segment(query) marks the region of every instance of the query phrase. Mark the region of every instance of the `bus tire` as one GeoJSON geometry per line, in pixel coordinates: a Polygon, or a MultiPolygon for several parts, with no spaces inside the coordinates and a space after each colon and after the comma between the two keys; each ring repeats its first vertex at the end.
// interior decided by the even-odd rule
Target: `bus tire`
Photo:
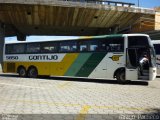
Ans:
{"type": "Polygon", "coordinates": [[[36,68],[37,67],[31,67],[29,68],[27,73],[28,77],[32,78],[36,78],[38,76],[38,72],[36,68]]]}
{"type": "Polygon", "coordinates": [[[116,78],[118,82],[119,83],[123,84],[126,83],[125,76],[125,71],[123,70],[118,72],[117,71],[116,78]]]}
{"type": "Polygon", "coordinates": [[[22,77],[26,77],[26,73],[27,75],[26,70],[23,66],[20,66],[17,71],[18,71],[19,76],[22,77]]]}

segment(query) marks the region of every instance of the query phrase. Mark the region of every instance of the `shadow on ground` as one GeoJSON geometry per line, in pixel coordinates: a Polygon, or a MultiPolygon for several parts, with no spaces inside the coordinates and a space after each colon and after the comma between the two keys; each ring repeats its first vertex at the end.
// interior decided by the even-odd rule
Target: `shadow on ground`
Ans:
{"type": "MultiPolygon", "coordinates": [[[[57,120],[57,118],[61,119],[69,118],[75,120],[79,119],[88,120],[89,117],[90,119],[91,120],[97,120],[97,118],[102,118],[106,120],[159,120],[160,118],[160,113],[159,109],[151,109],[150,108],[151,112],[147,112],[146,114],[146,112],[137,114],[124,114],[126,113],[121,114],[123,113],[119,114],[121,113],[115,114],[89,114],[91,113],[83,114],[43,114],[37,113],[39,114],[4,114],[6,113],[0,114],[0,119],[5,120],[41,120],[43,118],[45,120],[57,120]]],[[[68,120],[70,119],[66,119],[68,120]]]]}
{"type": "MultiPolygon", "coordinates": [[[[51,77],[45,76],[41,76],[39,77],[38,78],[38,79],[45,80],[57,80],[66,81],[70,81],[85,82],[97,83],[108,84],[119,84],[116,80],[108,79],[95,79],[81,78],[77,78],[63,77],[51,77]]],[[[148,86],[148,82],[144,81],[128,81],[124,84],[127,85],[137,85],[148,86]]],[[[14,74],[0,74],[1,77],[17,77],[15,78],[19,77],[18,75],[14,74]]]]}
{"type": "Polygon", "coordinates": [[[160,76],[155,77],[158,78],[160,78],[160,76]]]}

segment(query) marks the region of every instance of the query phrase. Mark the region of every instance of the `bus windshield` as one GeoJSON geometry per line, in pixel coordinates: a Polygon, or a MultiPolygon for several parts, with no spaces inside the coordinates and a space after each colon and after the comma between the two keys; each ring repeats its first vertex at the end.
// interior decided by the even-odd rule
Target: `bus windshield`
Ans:
{"type": "Polygon", "coordinates": [[[149,47],[150,45],[148,38],[149,37],[143,36],[129,36],[128,39],[128,47],[149,47]]]}

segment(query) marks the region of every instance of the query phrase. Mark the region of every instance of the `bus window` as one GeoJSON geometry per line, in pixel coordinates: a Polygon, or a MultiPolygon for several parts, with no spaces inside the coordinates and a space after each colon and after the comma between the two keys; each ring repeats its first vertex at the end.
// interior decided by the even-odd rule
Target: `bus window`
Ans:
{"type": "Polygon", "coordinates": [[[44,53],[52,53],[57,52],[58,48],[57,50],[58,46],[57,43],[48,42],[46,43],[42,43],[41,46],[41,52],[44,53]]]}
{"type": "Polygon", "coordinates": [[[107,44],[109,53],[110,52],[123,52],[124,50],[124,38],[122,37],[116,37],[114,38],[107,38],[107,44]]]}
{"type": "Polygon", "coordinates": [[[28,44],[27,45],[27,53],[40,53],[40,43],[30,43],[28,44]]]}
{"type": "Polygon", "coordinates": [[[98,41],[90,41],[89,44],[89,51],[98,51],[98,41]]]}
{"type": "Polygon", "coordinates": [[[80,51],[82,52],[85,51],[83,52],[88,51],[88,41],[81,41],[79,42],[80,46],[80,51]]]}
{"type": "Polygon", "coordinates": [[[12,45],[10,44],[11,45],[6,45],[5,49],[5,53],[8,54],[12,53],[13,49],[12,45]]]}
{"type": "Polygon", "coordinates": [[[137,47],[135,46],[139,47],[138,46],[142,47],[146,46],[144,47],[149,46],[148,39],[146,36],[129,36],[128,39],[128,47],[137,47]]]}
{"type": "Polygon", "coordinates": [[[122,51],[121,46],[120,44],[109,44],[109,51],[114,52],[121,52],[122,51]]]}
{"type": "Polygon", "coordinates": [[[106,40],[104,40],[102,39],[99,43],[99,51],[103,52],[108,51],[108,48],[106,40]]]}
{"type": "Polygon", "coordinates": [[[159,56],[160,52],[160,44],[154,44],[154,46],[156,54],[158,54],[159,56]]]}
{"type": "Polygon", "coordinates": [[[61,42],[60,45],[60,52],[76,52],[77,50],[77,42],[75,41],[70,41],[66,42],[61,42]]]}
{"type": "Polygon", "coordinates": [[[89,50],[92,51],[97,51],[98,49],[98,45],[90,45],[89,50]]]}
{"type": "Polygon", "coordinates": [[[6,54],[18,54],[25,53],[25,44],[8,44],[10,45],[6,45],[6,54]],[[18,48],[18,49],[17,50],[17,48],[18,48]]]}
{"type": "Polygon", "coordinates": [[[114,38],[107,38],[100,41],[100,48],[99,46],[100,50],[101,51],[116,52],[123,52],[124,50],[124,38],[122,37],[118,37],[114,38]]]}

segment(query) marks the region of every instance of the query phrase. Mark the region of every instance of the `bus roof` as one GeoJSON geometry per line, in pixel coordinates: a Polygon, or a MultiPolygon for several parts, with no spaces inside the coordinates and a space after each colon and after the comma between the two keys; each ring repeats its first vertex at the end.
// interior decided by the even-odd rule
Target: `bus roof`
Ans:
{"type": "Polygon", "coordinates": [[[99,38],[110,38],[111,36],[111,38],[115,37],[119,37],[132,36],[144,36],[148,37],[150,35],[144,34],[114,34],[110,35],[105,35],[91,36],[77,36],[77,38],[69,38],[69,35],[68,38],[65,39],[65,38],[58,40],[60,39],[56,40],[58,39],[50,40],[44,40],[36,41],[38,40],[32,41],[21,41],[7,42],[4,44],[8,44],[21,43],[27,43],[38,42],[42,42],[57,41],[61,41],[76,40],[87,39],[91,39],[96,38],[94,39],[99,38]]]}

